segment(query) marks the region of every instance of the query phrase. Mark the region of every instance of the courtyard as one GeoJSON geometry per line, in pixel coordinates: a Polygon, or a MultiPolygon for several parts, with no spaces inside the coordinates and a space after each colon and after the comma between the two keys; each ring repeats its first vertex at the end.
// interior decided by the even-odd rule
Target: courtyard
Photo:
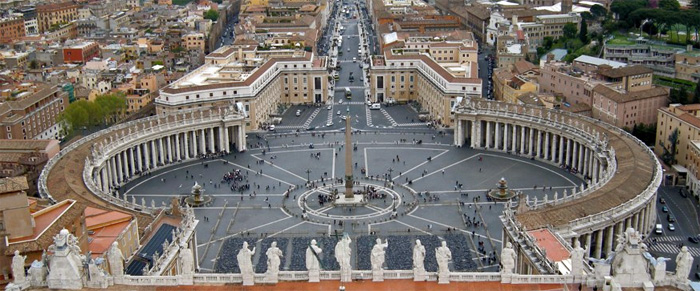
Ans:
{"type": "Polygon", "coordinates": [[[546,195],[561,194],[581,185],[582,180],[557,166],[532,160],[528,157],[452,146],[453,137],[450,133],[423,128],[356,129],[353,124],[352,147],[344,146],[344,131],[340,129],[304,132],[261,132],[248,134],[248,151],[176,164],[130,182],[120,189],[128,195],[158,205],[168,204],[173,197],[183,198],[189,194],[195,182],[203,186],[204,194],[212,198],[211,203],[194,209],[199,222],[197,229],[199,267],[202,272],[239,272],[235,257],[244,240],[257,249],[252,262],[259,273],[266,269],[265,251],[274,240],[283,253],[280,269],[296,271],[305,270],[304,252],[311,239],[316,239],[323,252],[321,256],[323,270],[339,269],[332,252],[336,242],[344,233],[352,238],[352,265],[354,269],[370,269],[369,252],[377,237],[388,240],[386,269],[412,269],[411,252],[417,238],[426,246],[426,269],[434,272],[436,268],[434,252],[441,240],[445,240],[453,253],[451,268],[455,271],[497,271],[502,227],[499,218],[505,203],[489,200],[486,194],[502,177],[506,179],[510,188],[541,200],[546,195]],[[345,150],[352,151],[351,169],[355,182],[354,190],[372,190],[364,205],[345,207],[335,206],[327,199],[335,191],[344,193],[345,150]]]}

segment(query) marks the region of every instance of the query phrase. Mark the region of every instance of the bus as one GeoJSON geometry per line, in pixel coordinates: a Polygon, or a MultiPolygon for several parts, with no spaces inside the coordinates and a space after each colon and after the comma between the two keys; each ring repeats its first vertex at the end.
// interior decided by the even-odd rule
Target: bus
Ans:
{"type": "Polygon", "coordinates": [[[351,99],[352,95],[352,93],[349,87],[346,87],[345,90],[345,94],[346,98],[351,99]]]}

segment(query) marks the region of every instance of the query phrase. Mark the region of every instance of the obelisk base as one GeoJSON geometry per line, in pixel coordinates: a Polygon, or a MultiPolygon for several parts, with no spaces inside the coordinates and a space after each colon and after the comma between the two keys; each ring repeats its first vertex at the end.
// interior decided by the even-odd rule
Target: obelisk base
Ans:
{"type": "Polygon", "coordinates": [[[339,206],[358,206],[366,204],[366,203],[363,198],[363,195],[353,195],[355,196],[349,198],[342,194],[338,196],[334,202],[334,205],[339,206]]]}

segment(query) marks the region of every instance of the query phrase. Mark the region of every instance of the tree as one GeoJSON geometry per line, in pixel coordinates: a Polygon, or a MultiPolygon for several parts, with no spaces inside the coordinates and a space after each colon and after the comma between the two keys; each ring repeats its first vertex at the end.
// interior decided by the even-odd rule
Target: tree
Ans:
{"type": "Polygon", "coordinates": [[[568,23],[564,25],[563,30],[563,37],[566,39],[572,39],[576,37],[577,31],[577,27],[575,23],[568,23]]]}
{"type": "Polygon", "coordinates": [[[39,68],[39,64],[37,60],[35,59],[33,60],[31,60],[29,64],[29,68],[32,69],[37,69],[39,68]]]}
{"type": "Polygon", "coordinates": [[[688,104],[689,102],[687,89],[683,86],[682,85],[679,89],[673,88],[670,92],[669,99],[669,103],[673,103],[688,104]]]}
{"type": "Polygon", "coordinates": [[[691,7],[697,10],[700,10],[700,0],[690,0],[689,5],[691,7]]]}
{"type": "Polygon", "coordinates": [[[581,29],[579,35],[579,39],[580,39],[582,43],[587,44],[588,42],[588,41],[587,23],[585,19],[582,19],[581,24],[581,29]]]}
{"type": "Polygon", "coordinates": [[[700,79],[696,85],[693,95],[692,103],[700,103],[700,79]]]}
{"type": "Polygon", "coordinates": [[[209,19],[216,22],[219,17],[219,13],[217,10],[211,9],[205,12],[203,17],[206,19],[209,19]]]}
{"type": "Polygon", "coordinates": [[[597,18],[604,17],[606,16],[608,12],[606,8],[601,5],[596,4],[591,7],[590,12],[593,16],[597,18]]]}
{"type": "Polygon", "coordinates": [[[679,11],[680,9],[680,5],[678,1],[676,0],[659,0],[658,6],[662,9],[672,11],[679,11]]]}

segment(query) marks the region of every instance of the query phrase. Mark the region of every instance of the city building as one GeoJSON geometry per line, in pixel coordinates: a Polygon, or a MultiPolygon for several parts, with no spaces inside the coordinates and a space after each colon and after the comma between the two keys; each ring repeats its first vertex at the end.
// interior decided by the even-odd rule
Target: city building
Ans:
{"type": "Polygon", "coordinates": [[[206,40],[203,33],[190,33],[185,35],[182,38],[182,47],[187,50],[199,50],[204,51],[206,43],[206,40]]]}
{"type": "Polygon", "coordinates": [[[452,123],[452,110],[455,104],[465,96],[481,96],[482,88],[482,81],[478,76],[478,64],[476,60],[478,49],[478,45],[471,33],[463,33],[462,41],[427,37],[410,37],[402,41],[398,41],[389,48],[384,50],[384,55],[374,56],[370,65],[370,101],[384,103],[416,101],[429,113],[431,121],[450,127],[452,123]]]}
{"type": "Polygon", "coordinates": [[[34,196],[37,194],[36,181],[46,162],[57,154],[60,149],[58,140],[22,140],[0,139],[0,178],[24,176],[28,184],[27,194],[34,196]]]}
{"type": "Polygon", "coordinates": [[[688,45],[686,51],[675,54],[675,78],[690,81],[696,84],[700,77],[700,51],[694,50],[693,49],[692,45],[688,45]]]}
{"type": "Polygon", "coordinates": [[[63,57],[64,63],[85,63],[96,57],[99,57],[100,51],[99,44],[95,42],[83,42],[63,47],[63,57]]]}
{"type": "Polygon", "coordinates": [[[80,6],[70,1],[66,1],[68,2],[53,3],[38,5],[36,7],[37,19],[40,34],[41,33],[54,30],[57,26],[69,23],[78,18],[78,10],[80,6]]]}
{"type": "MultiPolygon", "coordinates": [[[[675,168],[679,168],[680,179],[684,181],[684,171],[692,169],[697,174],[698,168],[692,164],[699,162],[694,155],[692,147],[694,142],[700,139],[700,104],[690,104],[686,105],[676,104],[671,104],[667,107],[658,109],[656,140],[654,150],[656,155],[663,158],[666,154],[670,154],[673,158],[668,160],[675,168]],[[675,136],[676,141],[675,145],[671,142],[670,136],[675,136]],[[673,153],[672,148],[675,148],[675,154],[673,153]]],[[[690,183],[691,189],[694,189],[694,194],[699,195],[697,181],[692,180],[697,178],[687,177],[690,183]]]]}
{"type": "Polygon", "coordinates": [[[606,42],[603,49],[603,58],[609,60],[621,62],[630,65],[643,65],[654,70],[654,74],[662,76],[674,77],[676,73],[676,54],[681,53],[685,50],[685,47],[664,44],[641,38],[637,38],[632,40],[614,42],[610,41],[606,42]]]}
{"type": "Polygon", "coordinates": [[[528,105],[530,100],[534,101],[539,91],[539,84],[536,82],[539,75],[539,68],[527,61],[521,60],[507,67],[494,69],[493,79],[494,99],[514,104],[521,102],[528,105]],[[520,100],[522,95],[531,96],[525,93],[535,93],[535,98],[529,98],[520,100]]]}
{"type": "Polygon", "coordinates": [[[140,247],[140,238],[138,228],[138,223],[133,215],[119,211],[102,209],[91,206],[86,206],[84,215],[86,228],[88,235],[88,250],[91,254],[93,258],[103,257],[114,242],[117,242],[122,254],[127,258],[133,255],[140,247]]]}
{"type": "Polygon", "coordinates": [[[56,121],[58,116],[63,111],[68,104],[68,94],[62,90],[60,86],[26,84],[23,89],[12,94],[12,98],[0,104],[0,134],[3,138],[10,139],[61,139],[62,135],[61,131],[62,125],[56,121]]]}
{"type": "Polygon", "coordinates": [[[26,35],[25,21],[21,16],[19,17],[15,16],[7,18],[0,19],[0,43],[7,44],[12,43],[21,39],[26,35]]]}
{"type": "Polygon", "coordinates": [[[270,122],[270,115],[277,112],[278,104],[303,104],[324,103],[328,100],[329,80],[327,59],[302,50],[258,50],[256,46],[241,45],[243,46],[224,46],[205,57],[206,64],[198,68],[160,90],[160,95],[155,101],[157,114],[201,107],[209,108],[235,102],[246,112],[249,129],[259,129],[270,122]]]}

